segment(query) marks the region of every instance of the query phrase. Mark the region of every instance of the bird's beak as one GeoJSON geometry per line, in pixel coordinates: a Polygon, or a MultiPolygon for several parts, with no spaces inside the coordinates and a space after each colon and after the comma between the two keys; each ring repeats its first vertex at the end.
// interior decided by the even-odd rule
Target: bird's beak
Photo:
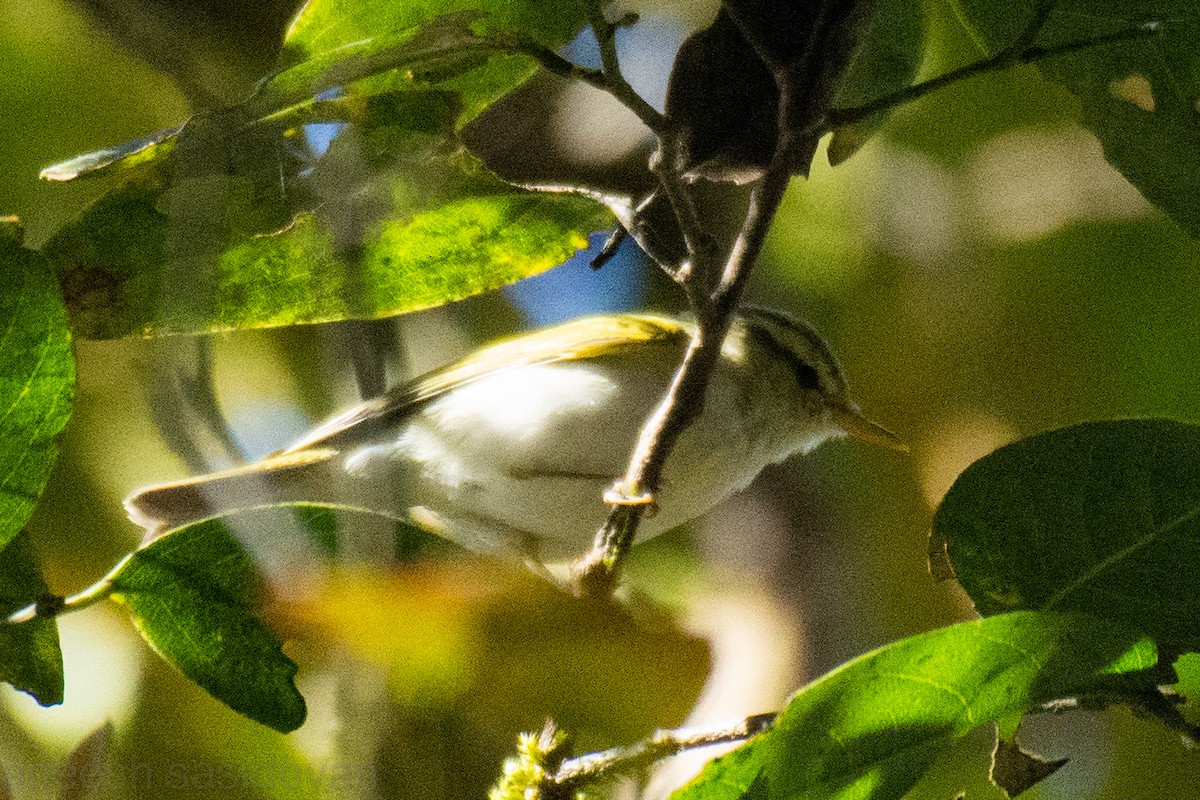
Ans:
{"type": "Polygon", "coordinates": [[[909,446],[897,436],[885,428],[863,416],[856,405],[852,403],[846,406],[831,409],[831,420],[851,437],[903,452],[908,452],[909,446]]]}

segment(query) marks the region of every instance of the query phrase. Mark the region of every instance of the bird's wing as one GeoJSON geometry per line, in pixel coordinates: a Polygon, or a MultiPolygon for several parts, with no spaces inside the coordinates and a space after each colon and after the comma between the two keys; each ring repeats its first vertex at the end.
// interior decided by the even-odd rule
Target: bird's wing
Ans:
{"type": "Polygon", "coordinates": [[[284,450],[283,454],[297,453],[315,447],[338,448],[349,443],[370,440],[377,429],[393,424],[429,401],[457,388],[510,368],[568,360],[576,361],[613,355],[631,347],[660,343],[679,346],[691,336],[691,325],[675,318],[653,315],[620,314],[587,317],[532,333],[526,333],[498,341],[453,364],[433,370],[376,398],[356,405],[323,423],[284,450]]]}

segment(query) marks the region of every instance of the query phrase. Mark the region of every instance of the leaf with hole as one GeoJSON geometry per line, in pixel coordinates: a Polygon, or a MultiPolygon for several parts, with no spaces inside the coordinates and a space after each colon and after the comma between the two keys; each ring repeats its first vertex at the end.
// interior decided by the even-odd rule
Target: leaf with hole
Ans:
{"type": "MultiPolygon", "coordinates": [[[[1038,48],[1097,42],[1037,62],[1043,75],[1066,86],[1080,101],[1082,123],[1100,139],[1106,158],[1153,203],[1161,208],[1194,236],[1200,236],[1200,11],[1193,0],[1060,0],[1054,2],[1046,24],[1036,42],[1038,48]]],[[[998,3],[987,0],[957,0],[960,17],[976,35],[982,51],[993,54],[1014,41],[1034,12],[1035,0],[998,3]]]]}

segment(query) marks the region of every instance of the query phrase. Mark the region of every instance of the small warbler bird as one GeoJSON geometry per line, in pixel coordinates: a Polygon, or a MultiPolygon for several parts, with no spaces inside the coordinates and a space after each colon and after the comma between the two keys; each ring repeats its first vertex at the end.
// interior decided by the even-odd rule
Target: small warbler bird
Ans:
{"type": "MultiPolygon", "coordinates": [[[[684,319],[646,314],[612,314],[584,318],[492,343],[455,364],[439,368],[329,419],[289,447],[252,465],[137,490],[124,502],[131,518],[152,534],[229,511],[287,503],[314,502],[367,511],[413,522],[478,552],[538,561],[560,560],[586,552],[605,517],[604,493],[625,471],[632,443],[674,376],[695,326],[684,319]]],[[[638,539],[648,538],[696,517],[747,486],[766,465],[812,450],[827,439],[848,435],[903,449],[896,436],[864,418],[849,397],[839,365],[822,338],[806,324],[780,312],[748,307],[734,317],[699,417],[682,435],[667,465],[655,515],[644,517],[638,539]]]]}

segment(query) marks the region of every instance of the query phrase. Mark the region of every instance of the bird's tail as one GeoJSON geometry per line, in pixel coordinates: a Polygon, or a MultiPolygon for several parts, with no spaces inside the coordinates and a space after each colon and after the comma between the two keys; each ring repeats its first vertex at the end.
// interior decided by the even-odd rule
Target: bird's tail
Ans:
{"type": "Polygon", "coordinates": [[[322,481],[313,480],[312,472],[317,465],[326,464],[338,453],[334,450],[312,449],[270,457],[257,463],[174,482],[144,487],[130,494],[124,502],[129,518],[152,536],[181,525],[231,511],[266,506],[285,501],[318,500],[302,487],[318,487],[322,481]]]}

